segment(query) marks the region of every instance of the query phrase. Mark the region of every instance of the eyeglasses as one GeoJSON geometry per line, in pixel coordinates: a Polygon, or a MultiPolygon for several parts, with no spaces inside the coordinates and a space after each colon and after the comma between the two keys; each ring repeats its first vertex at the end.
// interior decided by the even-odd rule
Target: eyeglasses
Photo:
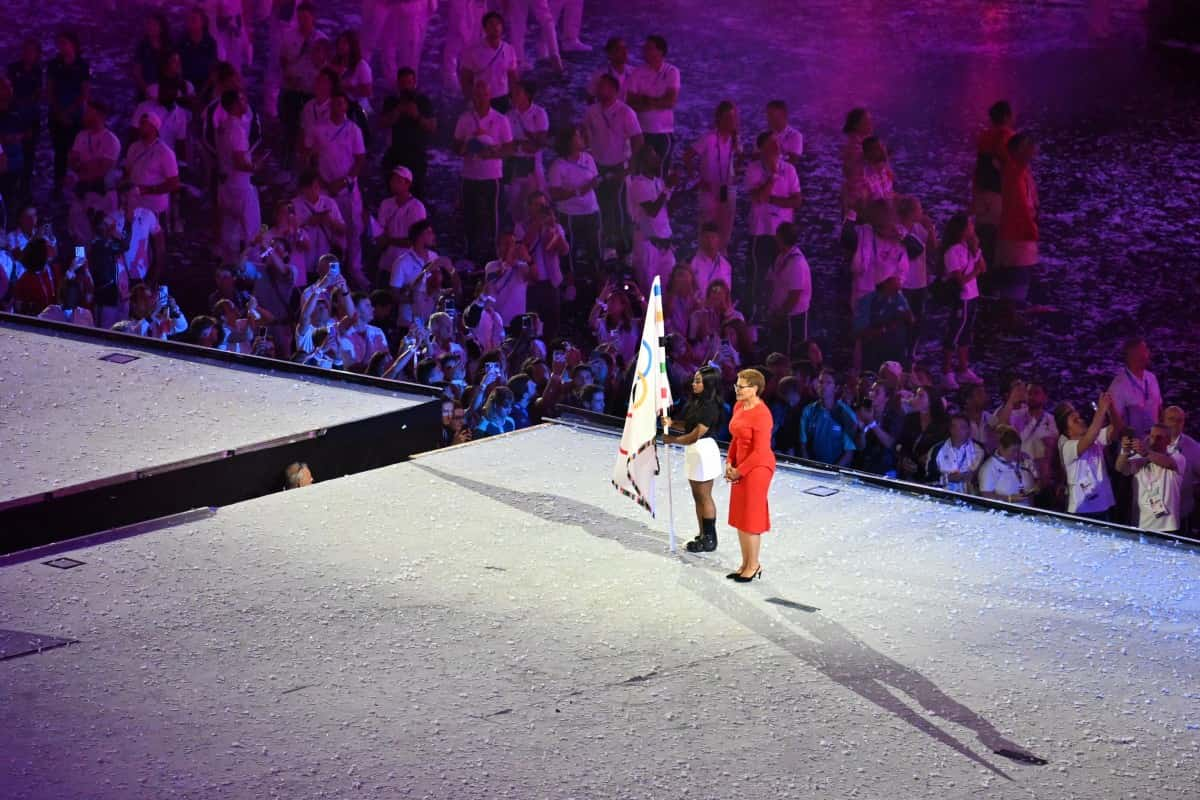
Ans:
{"type": "Polygon", "coordinates": [[[753,385],[739,384],[734,385],[735,390],[741,390],[746,389],[753,388],[753,385]]]}

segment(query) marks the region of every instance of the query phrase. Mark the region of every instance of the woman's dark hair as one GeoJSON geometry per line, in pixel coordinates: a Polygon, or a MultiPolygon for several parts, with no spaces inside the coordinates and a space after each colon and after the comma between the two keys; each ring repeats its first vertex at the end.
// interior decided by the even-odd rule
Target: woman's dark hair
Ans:
{"type": "Polygon", "coordinates": [[[555,135],[554,149],[559,156],[564,158],[569,157],[575,134],[581,130],[581,126],[577,124],[573,124],[559,129],[555,135]]]}
{"type": "Polygon", "coordinates": [[[524,398],[532,381],[530,376],[524,373],[520,373],[511,377],[508,381],[507,386],[512,392],[515,398],[519,397],[524,398]]]}
{"type": "Polygon", "coordinates": [[[612,292],[609,297],[610,303],[610,314],[611,312],[611,299],[618,296],[624,301],[625,313],[623,318],[620,324],[627,325],[632,325],[634,320],[634,312],[632,300],[627,293],[619,289],[612,292]]]}
{"type": "Polygon", "coordinates": [[[605,391],[604,387],[594,384],[589,384],[582,389],[579,396],[581,403],[587,406],[591,404],[596,394],[600,393],[605,391]]]}
{"type": "Polygon", "coordinates": [[[537,83],[530,79],[522,79],[516,83],[531,101],[535,98],[538,92],[539,88],[537,83]]]}
{"type": "Polygon", "coordinates": [[[428,229],[433,227],[432,221],[427,218],[416,221],[412,224],[408,232],[408,237],[410,242],[415,242],[416,239],[428,229]]]}
{"type": "Polygon", "coordinates": [[[49,249],[48,244],[44,238],[38,236],[29,242],[23,252],[21,259],[26,270],[30,272],[40,272],[46,265],[49,259],[49,249]]]}
{"type": "Polygon", "coordinates": [[[432,358],[427,358],[420,361],[416,366],[416,380],[418,384],[426,385],[430,385],[430,379],[432,374],[435,369],[439,368],[438,362],[432,358]]]}
{"type": "Polygon", "coordinates": [[[219,347],[222,343],[224,339],[224,329],[213,316],[202,315],[193,318],[185,335],[186,342],[193,344],[199,344],[202,335],[206,329],[211,328],[215,330],[218,335],[214,347],[219,347]]]}
{"type": "Polygon", "coordinates": [[[331,83],[331,97],[341,91],[341,79],[339,73],[331,67],[326,66],[320,70],[317,77],[326,77],[331,83]]]}
{"type": "Polygon", "coordinates": [[[856,130],[867,115],[867,109],[860,107],[852,109],[848,112],[842,129],[844,134],[849,134],[856,130]]]}
{"type": "Polygon", "coordinates": [[[783,222],[778,227],[776,231],[776,236],[780,242],[790,248],[798,242],[799,238],[799,230],[797,225],[793,222],[783,222]]]}
{"type": "Polygon", "coordinates": [[[1069,420],[1071,415],[1075,409],[1069,402],[1061,402],[1055,408],[1053,414],[1057,430],[1060,436],[1068,436],[1069,424],[1069,420]]]}
{"type": "Polygon", "coordinates": [[[347,41],[349,52],[347,62],[347,69],[354,69],[362,60],[362,50],[358,32],[352,29],[348,29],[340,34],[338,39],[347,41]]]}
{"type": "Polygon", "coordinates": [[[723,389],[722,374],[720,369],[707,365],[700,368],[698,371],[702,378],[703,384],[703,391],[697,400],[700,402],[710,403],[715,403],[719,402],[723,389]]]}
{"type": "Polygon", "coordinates": [[[491,419],[495,408],[500,405],[507,405],[511,407],[515,401],[512,391],[505,385],[497,385],[491,389],[485,401],[483,409],[483,417],[491,419]]]}
{"type": "Polygon", "coordinates": [[[483,28],[486,28],[489,22],[493,19],[497,19],[503,26],[504,22],[504,18],[498,11],[490,11],[483,16],[481,24],[483,28]]]}
{"type": "Polygon", "coordinates": [[[662,35],[652,34],[646,37],[646,41],[653,44],[665,57],[668,52],[668,47],[667,40],[662,35]]]}
{"type": "Polygon", "coordinates": [[[1013,115],[1012,107],[1007,100],[1000,100],[992,105],[988,111],[989,118],[992,124],[999,125],[1011,119],[1013,115]]]}
{"type": "Polygon", "coordinates": [[[364,370],[365,374],[377,377],[382,377],[390,358],[390,354],[386,351],[379,351],[372,354],[367,363],[364,370]]]}
{"type": "Polygon", "coordinates": [[[960,212],[952,216],[946,225],[943,235],[943,252],[951,246],[961,243],[965,236],[970,220],[966,213],[960,212]]]}

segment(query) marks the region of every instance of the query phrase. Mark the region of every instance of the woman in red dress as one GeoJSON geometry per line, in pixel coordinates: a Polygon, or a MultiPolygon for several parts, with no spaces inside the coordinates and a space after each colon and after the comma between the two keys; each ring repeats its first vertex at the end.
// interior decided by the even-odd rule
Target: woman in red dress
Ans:
{"type": "Polygon", "coordinates": [[[732,484],[728,524],[738,530],[742,559],[741,569],[726,576],[737,582],[750,582],[761,575],[759,556],[761,544],[760,535],[770,529],[767,494],[777,464],[771,446],[773,422],[771,412],[762,398],[766,383],[764,375],[757,370],[749,369],[738,372],[733,416],[729,426],[731,442],[729,447],[725,477],[732,484]]]}

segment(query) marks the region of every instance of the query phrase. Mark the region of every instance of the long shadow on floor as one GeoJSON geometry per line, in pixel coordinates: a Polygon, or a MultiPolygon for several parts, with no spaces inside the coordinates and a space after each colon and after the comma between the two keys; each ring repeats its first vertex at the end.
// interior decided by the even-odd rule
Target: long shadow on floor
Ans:
{"type": "MultiPolygon", "coordinates": [[[[798,604],[784,605],[786,618],[806,635],[790,632],[766,606],[769,594],[760,585],[734,587],[723,579],[723,570],[716,562],[681,554],[679,585],[724,614],[866,700],[974,762],[1007,780],[1011,777],[948,732],[916,713],[888,688],[905,693],[933,715],[974,731],[981,743],[993,753],[1020,763],[1039,765],[1047,763],[1029,751],[1004,737],[988,720],[951,697],[923,675],[875,650],[836,622],[820,614],[804,612],[798,604]]],[[[586,503],[553,494],[516,491],[450,474],[417,461],[412,465],[450,483],[552,523],[580,527],[593,536],[620,544],[627,549],[666,557],[662,532],[586,503]]]]}

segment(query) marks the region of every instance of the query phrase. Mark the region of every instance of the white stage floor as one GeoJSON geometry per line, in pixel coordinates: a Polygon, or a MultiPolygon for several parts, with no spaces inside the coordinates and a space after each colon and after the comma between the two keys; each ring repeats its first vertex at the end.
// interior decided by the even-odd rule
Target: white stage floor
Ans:
{"type": "MultiPolygon", "coordinates": [[[[764,581],[740,587],[722,577],[737,560],[737,542],[723,523],[716,557],[670,557],[663,527],[607,485],[616,439],[554,425],[432,454],[398,465],[221,509],[213,518],[69,552],[84,565],[61,572],[34,561],[0,569],[3,627],[79,642],[0,663],[0,796],[69,798],[263,797],[594,798],[1195,798],[1200,784],[1198,653],[1200,646],[1200,557],[1191,550],[1118,538],[1084,529],[968,509],[781,470],[773,490],[774,530],[763,545],[764,581]],[[994,752],[1028,752],[1050,763],[1033,767],[994,752]],[[827,499],[802,493],[820,482],[841,490],[827,499]]],[[[684,486],[676,480],[681,534],[691,536],[684,486]]]]}
{"type": "Polygon", "coordinates": [[[429,400],[388,391],[354,387],[241,368],[225,367],[97,342],[40,334],[2,325],[0,335],[0,449],[6,463],[0,473],[0,502],[120,475],[386,413],[429,400]],[[99,358],[114,352],[138,356],[137,360],[122,364],[103,361],[99,358]]]}

